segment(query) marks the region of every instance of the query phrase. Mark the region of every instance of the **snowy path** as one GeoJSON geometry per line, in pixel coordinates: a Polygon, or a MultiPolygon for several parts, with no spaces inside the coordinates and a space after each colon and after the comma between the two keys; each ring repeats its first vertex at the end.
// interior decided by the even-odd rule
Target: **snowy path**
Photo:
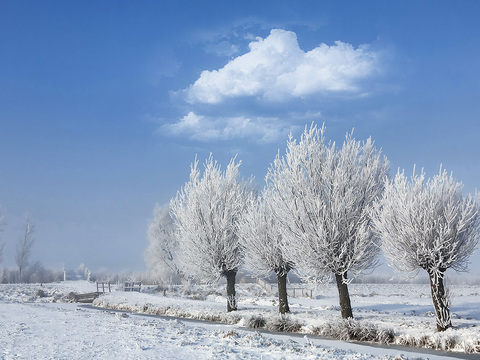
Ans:
{"type": "Polygon", "coordinates": [[[331,340],[308,339],[303,337],[265,334],[242,330],[230,325],[210,324],[164,319],[147,316],[92,309],[68,303],[2,303],[0,305],[0,356],[1,360],[14,359],[201,359],[392,359],[398,356],[403,359],[408,358],[415,359],[427,357],[432,360],[444,360],[458,358],[421,354],[415,351],[409,352],[371,347],[331,340]]]}

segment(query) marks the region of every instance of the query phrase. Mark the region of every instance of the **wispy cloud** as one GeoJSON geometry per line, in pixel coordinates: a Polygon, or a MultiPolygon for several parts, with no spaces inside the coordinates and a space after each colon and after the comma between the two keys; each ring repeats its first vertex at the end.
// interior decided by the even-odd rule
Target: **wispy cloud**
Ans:
{"type": "Polygon", "coordinates": [[[225,40],[220,41],[220,42],[212,44],[208,44],[205,49],[207,52],[212,53],[219,56],[232,56],[238,53],[239,49],[237,45],[233,44],[226,40],[225,40]]]}
{"type": "Polygon", "coordinates": [[[193,112],[190,112],[174,124],[165,124],[158,130],[162,133],[177,136],[181,135],[192,140],[204,142],[215,140],[225,141],[235,139],[253,139],[261,143],[274,141],[280,137],[285,137],[289,132],[293,130],[293,127],[280,119],[272,117],[257,117],[253,118],[245,116],[219,117],[212,117],[199,115],[193,112]]]}
{"type": "Polygon", "coordinates": [[[355,94],[362,94],[363,90],[358,82],[373,75],[378,67],[379,54],[369,49],[369,45],[362,45],[355,49],[352,45],[337,41],[334,45],[330,46],[323,44],[307,52],[300,49],[295,33],[289,31],[274,29],[266,39],[258,38],[249,44],[250,51],[233,59],[222,68],[218,70],[204,71],[197,80],[184,91],[186,101],[192,104],[199,103],[218,104],[229,98],[244,97],[252,96],[275,102],[297,97],[303,97],[318,93],[326,93],[347,92],[355,94]]]}

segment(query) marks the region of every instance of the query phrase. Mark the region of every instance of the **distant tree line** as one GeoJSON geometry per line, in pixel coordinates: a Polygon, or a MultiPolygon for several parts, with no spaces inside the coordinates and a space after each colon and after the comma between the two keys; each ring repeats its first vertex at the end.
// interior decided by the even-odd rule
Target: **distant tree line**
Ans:
{"type": "Polygon", "coordinates": [[[38,261],[37,261],[23,269],[22,275],[20,276],[18,269],[9,269],[5,268],[0,270],[0,283],[6,284],[25,283],[44,283],[55,282],[63,280],[63,271],[55,269],[50,269],[46,268],[38,261]]]}
{"type": "Polygon", "coordinates": [[[171,201],[168,208],[156,207],[148,232],[150,243],[146,256],[148,267],[163,282],[176,282],[192,278],[211,282],[225,276],[227,283],[227,311],[236,310],[235,277],[240,267],[260,275],[277,274],[280,313],[289,312],[286,278],[289,271],[293,270],[306,281],[324,282],[334,280],[337,285],[342,318],[354,317],[347,286],[354,278],[377,266],[377,256],[382,249],[392,267],[405,272],[417,272],[424,268],[430,279],[432,298],[437,318],[437,328],[440,332],[451,326],[448,294],[443,281],[447,268],[466,272],[468,259],[478,244],[480,219],[480,198],[478,194],[462,196],[462,185],[441,167],[438,175],[428,179],[423,171],[408,178],[400,169],[394,178],[390,178],[388,161],[370,138],[363,142],[355,141],[352,132],[347,134],[341,146],[325,138],[325,128],[313,124],[305,129],[299,140],[289,137],[285,155],[278,154],[267,171],[265,187],[260,191],[253,190],[251,181],[239,179],[240,162],[233,158],[224,171],[210,154],[201,172],[197,159],[191,164],[190,178],[171,201]]]}

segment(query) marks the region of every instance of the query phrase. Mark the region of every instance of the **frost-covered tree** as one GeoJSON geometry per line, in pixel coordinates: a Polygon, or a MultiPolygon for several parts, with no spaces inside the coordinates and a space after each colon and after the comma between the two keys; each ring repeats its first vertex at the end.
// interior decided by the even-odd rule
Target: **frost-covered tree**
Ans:
{"type": "Polygon", "coordinates": [[[179,254],[187,272],[191,274],[195,274],[208,281],[213,281],[225,276],[227,280],[227,311],[237,310],[235,291],[235,279],[238,268],[242,262],[242,254],[237,233],[237,222],[245,208],[249,190],[247,183],[239,180],[239,170],[240,162],[236,163],[234,157],[223,172],[220,167],[211,155],[206,161],[202,177],[196,159],[191,166],[190,179],[170,203],[171,212],[175,222],[177,230],[176,234],[179,244],[179,254]]]}
{"type": "Polygon", "coordinates": [[[239,224],[239,236],[245,252],[245,257],[244,264],[246,268],[259,275],[269,275],[273,270],[277,277],[279,302],[279,312],[283,314],[290,312],[288,303],[287,290],[287,277],[288,273],[294,266],[293,262],[286,258],[283,253],[281,244],[283,239],[282,231],[265,200],[265,196],[251,197],[247,209],[241,218],[239,224]]]}
{"type": "Polygon", "coordinates": [[[409,182],[403,171],[398,171],[394,179],[386,182],[383,198],[375,205],[374,223],[382,242],[382,247],[390,265],[400,271],[409,272],[425,269],[430,278],[432,298],[436,314],[438,332],[451,327],[451,322],[448,297],[445,291],[443,279],[446,270],[451,268],[457,271],[466,271],[469,257],[477,246],[479,239],[480,209],[479,195],[462,197],[462,183],[455,181],[452,174],[448,175],[440,166],[440,173],[427,180],[423,171],[418,176],[414,170],[409,182]]]}
{"type": "Polygon", "coordinates": [[[34,225],[30,219],[28,215],[23,228],[23,233],[21,237],[18,238],[18,243],[17,243],[15,259],[19,272],[19,278],[21,282],[22,280],[23,272],[29,264],[29,261],[31,253],[31,249],[33,245],[34,241],[33,235],[34,229],[34,225]]]}
{"type": "Polygon", "coordinates": [[[85,264],[81,263],[79,267],[79,270],[83,273],[84,277],[87,281],[90,281],[91,279],[92,272],[89,270],[85,264]]]}
{"type": "Polygon", "coordinates": [[[383,179],[388,171],[388,162],[375,147],[371,138],[361,144],[348,133],[341,149],[333,142],[325,143],[324,127],[318,129],[313,123],[310,129],[306,127],[299,142],[289,137],[286,153],[282,158],[278,155],[268,171],[266,178],[271,197],[269,202],[277,220],[292,240],[284,243],[284,253],[289,255],[304,276],[322,281],[334,275],[337,285],[342,318],[353,317],[348,289],[348,271],[354,276],[376,265],[376,257],[379,251],[378,240],[372,229],[369,211],[375,199],[380,196],[383,189],[383,179]]]}
{"type": "Polygon", "coordinates": [[[178,242],[175,235],[175,227],[173,219],[170,214],[170,210],[168,205],[161,206],[157,203],[153,211],[153,216],[148,228],[147,233],[149,245],[145,253],[145,258],[148,269],[151,275],[166,283],[171,283],[178,284],[182,278],[182,274],[179,263],[177,253],[178,242]]]}

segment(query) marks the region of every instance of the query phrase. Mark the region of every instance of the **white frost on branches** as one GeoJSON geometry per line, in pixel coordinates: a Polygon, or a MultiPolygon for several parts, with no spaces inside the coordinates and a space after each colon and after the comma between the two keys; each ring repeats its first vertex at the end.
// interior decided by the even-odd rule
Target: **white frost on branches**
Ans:
{"type": "Polygon", "coordinates": [[[272,211],[267,204],[265,199],[269,198],[263,194],[258,197],[252,197],[249,202],[247,209],[241,218],[239,225],[239,235],[242,244],[245,250],[244,264],[247,269],[261,276],[268,276],[272,271],[281,276],[285,275],[294,267],[293,262],[285,258],[282,251],[283,231],[273,216],[272,211]]]}
{"type": "Polygon", "coordinates": [[[436,314],[437,330],[443,331],[451,327],[450,302],[443,281],[445,271],[449,268],[459,271],[466,271],[469,257],[473,252],[479,241],[480,209],[479,195],[462,197],[462,184],[454,180],[452,174],[448,175],[440,166],[439,174],[426,181],[423,169],[420,175],[415,174],[415,167],[409,183],[403,172],[398,171],[394,179],[386,182],[384,195],[374,208],[374,224],[382,240],[382,247],[390,265],[399,270],[409,272],[421,269],[426,270],[430,278],[432,298],[436,314]]]}
{"type": "Polygon", "coordinates": [[[347,134],[342,148],[337,148],[335,142],[325,143],[324,127],[318,129],[313,123],[310,129],[306,128],[299,142],[290,137],[287,143],[287,150],[284,158],[278,155],[268,171],[266,178],[271,197],[269,201],[276,217],[292,241],[284,243],[284,253],[291,257],[304,276],[321,281],[333,274],[344,276],[349,271],[355,275],[376,265],[376,257],[379,251],[378,240],[372,229],[369,211],[374,200],[381,195],[383,188],[383,179],[388,173],[388,162],[374,146],[373,142],[370,138],[362,143],[355,141],[351,134],[347,134]]]}
{"type": "Polygon", "coordinates": [[[457,271],[467,271],[468,259],[475,249],[479,240],[480,208],[480,198],[478,194],[462,197],[462,190],[463,185],[453,179],[453,175],[448,173],[440,167],[439,174],[427,180],[423,169],[419,175],[415,174],[415,169],[409,182],[403,171],[398,171],[394,179],[386,182],[384,195],[375,208],[374,222],[382,241],[382,247],[391,266],[401,271],[408,272],[417,271],[421,268],[426,270],[429,274],[442,277],[446,269],[451,268],[457,271]]]}
{"type": "Polygon", "coordinates": [[[189,274],[196,274],[203,280],[214,281],[232,271],[236,272],[242,261],[242,254],[237,233],[237,222],[245,208],[248,195],[248,184],[239,180],[239,167],[241,162],[235,163],[235,158],[231,159],[225,171],[221,171],[220,165],[210,156],[206,161],[202,177],[198,165],[198,159],[191,166],[190,179],[170,203],[171,213],[176,225],[177,230],[176,234],[179,242],[179,252],[182,263],[189,274]]]}
{"type": "Polygon", "coordinates": [[[169,205],[161,206],[157,203],[153,211],[153,217],[149,225],[147,233],[149,245],[145,253],[146,264],[150,274],[154,276],[159,280],[166,283],[178,283],[182,275],[181,272],[177,254],[178,242],[175,235],[175,228],[173,219],[170,215],[169,205]]]}
{"type": "Polygon", "coordinates": [[[81,263],[79,267],[79,269],[82,273],[83,271],[84,276],[87,281],[91,281],[90,280],[92,273],[86,266],[85,264],[81,263]]]}

